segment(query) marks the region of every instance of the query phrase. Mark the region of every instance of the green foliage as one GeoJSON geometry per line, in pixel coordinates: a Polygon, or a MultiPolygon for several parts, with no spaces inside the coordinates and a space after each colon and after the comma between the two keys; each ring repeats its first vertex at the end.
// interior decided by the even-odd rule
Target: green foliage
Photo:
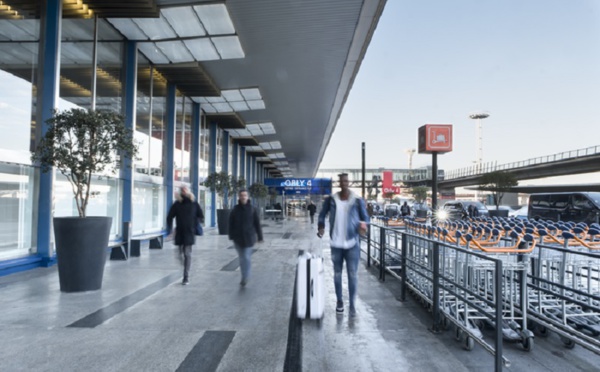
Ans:
{"type": "Polygon", "coordinates": [[[120,162],[125,159],[134,159],[138,152],[138,146],[134,143],[132,130],[126,127],[122,116],[116,113],[107,111],[89,111],[81,109],[72,109],[60,112],[55,110],[52,118],[47,121],[48,129],[31,155],[32,162],[40,164],[42,172],[48,172],[54,166],[68,179],[71,184],[80,217],[85,217],[90,194],[92,175],[108,171],[114,174],[120,167],[120,162]]]}
{"type": "Polygon", "coordinates": [[[219,196],[223,197],[226,191],[230,190],[232,186],[232,177],[226,172],[223,171],[221,172],[210,173],[203,183],[204,186],[208,188],[212,192],[216,192],[219,196]]]}
{"type": "Polygon", "coordinates": [[[230,189],[232,198],[236,199],[235,198],[235,195],[241,190],[246,188],[246,181],[243,177],[237,178],[235,176],[231,176],[231,187],[230,189]]]}
{"type": "Polygon", "coordinates": [[[268,196],[268,187],[263,184],[259,183],[255,183],[250,186],[249,190],[248,190],[251,197],[255,199],[260,199],[264,198],[268,196]]]}
{"type": "Polygon", "coordinates": [[[415,186],[417,187],[413,187],[410,191],[411,196],[412,195],[416,202],[420,204],[424,202],[427,198],[428,193],[429,189],[425,186],[415,186]]]}
{"type": "Polygon", "coordinates": [[[510,188],[518,185],[518,180],[512,173],[500,171],[496,171],[487,173],[482,176],[479,183],[479,189],[484,190],[490,191],[493,197],[496,208],[499,206],[504,195],[510,188]]]}

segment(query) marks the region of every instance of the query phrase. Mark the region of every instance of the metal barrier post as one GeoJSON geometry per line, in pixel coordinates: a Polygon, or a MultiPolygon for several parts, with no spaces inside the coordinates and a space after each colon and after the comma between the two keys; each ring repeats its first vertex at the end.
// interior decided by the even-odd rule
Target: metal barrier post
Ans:
{"type": "Polygon", "coordinates": [[[371,233],[372,225],[370,224],[368,229],[367,230],[367,267],[370,267],[371,265],[371,233]]]}
{"type": "Polygon", "coordinates": [[[385,236],[386,232],[384,228],[380,227],[380,234],[379,255],[380,266],[379,264],[380,271],[379,274],[379,278],[381,281],[385,281],[385,273],[384,260],[385,256],[384,252],[386,244],[385,240],[385,236]]]}
{"type": "Polygon", "coordinates": [[[495,265],[496,270],[494,280],[495,307],[495,321],[496,325],[495,334],[495,371],[498,372],[502,371],[503,361],[503,347],[502,343],[503,339],[503,335],[502,331],[503,325],[502,316],[503,306],[502,283],[503,276],[502,267],[502,261],[498,260],[495,265]]]}
{"type": "Polygon", "coordinates": [[[433,323],[431,331],[434,333],[440,333],[441,331],[440,325],[441,325],[440,311],[439,304],[440,306],[439,295],[439,286],[440,282],[439,263],[439,243],[435,242],[433,244],[433,268],[432,266],[433,278],[432,311],[433,317],[433,323]]]}
{"type": "Polygon", "coordinates": [[[401,249],[401,280],[400,297],[400,301],[404,302],[406,298],[407,276],[406,262],[407,260],[407,248],[408,244],[407,239],[407,234],[402,232],[401,249]]]}

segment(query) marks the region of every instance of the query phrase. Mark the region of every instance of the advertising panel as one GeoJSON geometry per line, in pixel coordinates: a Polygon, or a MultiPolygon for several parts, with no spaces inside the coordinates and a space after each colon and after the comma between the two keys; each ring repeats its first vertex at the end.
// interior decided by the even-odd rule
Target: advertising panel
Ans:
{"type": "Polygon", "coordinates": [[[265,185],[270,189],[274,188],[279,196],[285,192],[285,195],[327,195],[332,193],[332,180],[327,178],[267,178],[265,181],[265,185]]]}
{"type": "Polygon", "coordinates": [[[384,195],[390,193],[396,194],[400,194],[400,187],[394,186],[393,185],[393,172],[391,171],[385,171],[383,172],[382,185],[382,190],[384,195]]]}

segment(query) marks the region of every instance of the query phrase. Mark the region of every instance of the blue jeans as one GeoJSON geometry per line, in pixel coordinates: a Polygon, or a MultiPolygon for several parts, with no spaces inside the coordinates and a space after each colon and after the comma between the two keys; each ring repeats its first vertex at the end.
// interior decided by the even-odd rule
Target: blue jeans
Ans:
{"type": "Polygon", "coordinates": [[[243,282],[249,280],[251,269],[251,256],[253,252],[253,247],[242,247],[234,243],[239,258],[240,268],[243,282]]]}
{"type": "Polygon", "coordinates": [[[355,247],[348,249],[343,249],[331,247],[331,255],[334,268],[334,282],[337,301],[342,302],[343,301],[342,290],[342,274],[344,261],[345,259],[348,280],[350,307],[354,307],[354,303],[357,287],[357,275],[358,265],[360,258],[360,246],[358,242],[355,247]]]}

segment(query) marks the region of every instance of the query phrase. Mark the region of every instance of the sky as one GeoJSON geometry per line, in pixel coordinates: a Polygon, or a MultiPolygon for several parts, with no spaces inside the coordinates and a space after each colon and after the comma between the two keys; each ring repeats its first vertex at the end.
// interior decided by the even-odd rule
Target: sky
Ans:
{"type": "MultiPolygon", "coordinates": [[[[408,158],[404,149],[417,148],[417,128],[425,124],[453,124],[453,151],[437,157],[439,168],[448,171],[473,165],[477,157],[476,121],[468,117],[473,112],[487,111],[491,116],[483,121],[483,162],[496,162],[500,164],[600,145],[600,2],[596,0],[388,0],[322,162],[319,168],[361,168],[361,142],[366,142],[366,165],[370,168],[408,168],[408,158]]],[[[542,183],[585,183],[600,182],[600,173],[590,175],[555,178],[542,183]]],[[[432,156],[415,154],[413,161],[414,168],[430,165],[432,156]]]]}

